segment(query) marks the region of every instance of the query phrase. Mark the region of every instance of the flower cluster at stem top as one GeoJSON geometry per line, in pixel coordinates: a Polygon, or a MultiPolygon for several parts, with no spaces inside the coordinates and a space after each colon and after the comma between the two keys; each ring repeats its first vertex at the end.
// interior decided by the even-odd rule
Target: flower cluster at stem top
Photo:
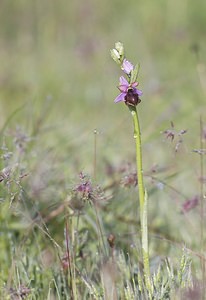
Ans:
{"type": "Polygon", "coordinates": [[[123,101],[126,105],[130,106],[134,106],[138,105],[141,101],[139,97],[143,94],[141,90],[137,89],[137,87],[139,84],[137,80],[139,68],[139,63],[135,66],[129,61],[125,58],[124,53],[124,48],[122,43],[118,42],[115,44],[115,48],[111,50],[111,56],[116,63],[121,66],[122,71],[126,74],[127,78],[127,80],[124,76],[120,76],[118,89],[120,90],[120,94],[115,98],[114,102],[117,103],[123,101]]]}

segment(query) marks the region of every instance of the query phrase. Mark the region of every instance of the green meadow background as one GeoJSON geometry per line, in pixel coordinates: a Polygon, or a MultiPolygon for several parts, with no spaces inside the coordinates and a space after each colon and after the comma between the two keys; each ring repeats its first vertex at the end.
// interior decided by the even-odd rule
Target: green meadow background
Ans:
{"type": "MultiPolygon", "coordinates": [[[[34,218],[39,214],[46,216],[63,202],[78,180],[78,174],[82,171],[87,174],[94,180],[94,169],[96,165],[96,182],[103,189],[113,181],[106,171],[109,166],[117,170],[123,165],[129,163],[135,171],[135,152],[132,120],[127,108],[123,103],[117,104],[113,102],[118,93],[117,87],[121,71],[110,58],[110,51],[114,46],[115,42],[120,41],[124,44],[127,58],[134,63],[140,62],[139,87],[143,92],[142,101],[138,108],[141,125],[143,149],[143,158],[146,186],[149,196],[149,229],[150,251],[152,259],[168,257],[175,261],[180,257],[183,245],[188,248],[193,262],[192,266],[194,278],[201,278],[200,265],[198,255],[201,251],[200,204],[187,214],[181,214],[182,203],[187,200],[199,195],[201,188],[206,189],[200,183],[200,156],[192,150],[200,148],[200,115],[205,125],[206,73],[206,1],[178,0],[85,1],[45,0],[41,1],[15,0],[17,1],[0,0],[0,114],[1,168],[10,167],[17,169],[26,174],[21,183],[21,187],[0,183],[1,212],[0,216],[2,227],[0,240],[1,256],[1,284],[16,287],[17,272],[12,267],[16,256],[17,266],[25,253],[32,267],[27,269],[28,278],[24,277],[24,285],[29,285],[34,280],[38,290],[40,279],[33,279],[33,268],[41,263],[37,258],[51,247],[51,239],[41,231],[31,229],[34,218]],[[171,128],[171,121],[177,133],[173,142],[165,136],[164,131],[171,128]],[[178,134],[181,130],[188,130],[182,137],[183,141],[175,153],[175,147],[179,140],[178,134]],[[22,151],[16,146],[22,137],[22,151]],[[29,235],[24,245],[25,234],[29,235]]],[[[132,222],[138,214],[137,201],[137,191],[134,187],[129,189],[116,187],[107,192],[106,210],[100,211],[105,236],[112,233],[116,236],[117,248],[131,252],[131,244],[140,237],[134,233],[136,228],[132,222]]],[[[61,245],[63,253],[65,220],[63,212],[52,218],[46,225],[50,236],[61,245]]],[[[96,261],[95,219],[90,207],[85,213],[87,217],[81,224],[82,231],[92,230],[87,239],[87,245],[96,261]]],[[[42,287],[43,299],[59,299],[46,296],[46,283],[42,287]]],[[[49,264],[45,268],[50,275],[53,266],[49,264]]],[[[90,263],[88,270],[96,268],[90,263]]],[[[29,299],[41,299],[39,295],[29,299]]],[[[19,265],[18,270],[24,273],[19,265]]]]}
{"type": "MultiPolygon", "coordinates": [[[[45,110],[44,120],[48,120],[47,126],[51,126],[54,130],[47,133],[47,138],[53,142],[61,137],[67,144],[74,138],[85,147],[79,147],[78,159],[91,161],[91,156],[88,152],[92,147],[92,133],[95,127],[101,132],[99,139],[102,146],[98,149],[99,155],[110,154],[112,159],[117,156],[124,158],[126,154],[134,152],[130,147],[122,147],[125,142],[129,143],[131,121],[123,105],[114,105],[113,100],[118,93],[117,87],[120,72],[111,60],[109,50],[113,47],[115,42],[120,40],[125,45],[127,57],[133,62],[140,62],[141,66],[140,79],[140,86],[144,92],[143,103],[139,108],[143,132],[143,141],[147,142],[150,138],[150,143],[160,137],[159,133],[173,121],[180,130],[182,126],[190,131],[191,140],[197,133],[199,114],[203,112],[205,96],[204,82],[205,78],[205,3],[201,1],[130,1],[129,4],[123,1],[91,1],[83,3],[79,1],[72,1],[68,3],[64,1],[20,1],[1,1],[0,20],[0,42],[1,60],[0,83],[1,127],[15,109],[22,107],[12,121],[17,122],[30,129],[35,118],[45,110]],[[87,142],[83,142],[84,137],[87,142]]],[[[149,154],[150,163],[162,158],[160,147],[155,147],[149,154]]],[[[58,148],[63,148],[61,143],[58,148]]]]}

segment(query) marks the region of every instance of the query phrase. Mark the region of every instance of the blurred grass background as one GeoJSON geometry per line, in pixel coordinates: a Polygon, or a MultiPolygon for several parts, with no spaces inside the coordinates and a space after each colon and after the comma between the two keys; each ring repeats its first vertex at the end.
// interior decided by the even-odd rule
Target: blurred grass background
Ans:
{"type": "Polygon", "coordinates": [[[148,166],[159,161],[164,161],[165,150],[158,146],[163,139],[159,133],[170,126],[170,121],[174,122],[177,128],[189,130],[191,145],[198,134],[199,116],[205,108],[205,84],[206,74],[204,54],[206,50],[205,33],[205,14],[206,4],[202,1],[151,1],[130,1],[129,4],[123,1],[90,1],[83,3],[79,1],[36,1],[3,1],[1,2],[0,19],[0,53],[1,57],[0,76],[0,91],[1,127],[16,109],[22,107],[15,115],[13,122],[20,123],[31,131],[37,119],[47,120],[47,130],[43,138],[64,151],[62,145],[75,143],[79,144],[78,153],[72,153],[82,160],[82,168],[93,159],[93,131],[96,127],[100,133],[98,153],[100,162],[104,155],[113,159],[126,157],[133,154],[133,140],[128,138],[132,129],[131,120],[123,105],[114,105],[113,100],[118,93],[117,87],[120,72],[110,58],[109,51],[117,40],[124,42],[128,59],[135,63],[141,62],[140,80],[140,88],[145,92],[139,107],[143,133],[143,142],[149,143],[145,155],[148,166]],[[122,147],[126,141],[128,147],[122,147]]]}
{"type": "MultiPolygon", "coordinates": [[[[134,63],[140,62],[140,87],[143,91],[142,102],[138,107],[142,131],[144,168],[145,172],[150,170],[155,165],[162,167],[169,167],[169,174],[162,175],[161,179],[166,181],[169,177],[169,183],[189,198],[199,193],[199,158],[191,150],[199,147],[199,116],[205,116],[206,76],[206,2],[199,0],[164,1],[134,0],[128,1],[71,1],[59,0],[30,1],[22,0],[14,1],[2,0],[0,4],[0,125],[6,138],[18,126],[27,132],[29,136],[35,137],[32,145],[26,155],[28,170],[32,170],[31,186],[40,185],[39,178],[52,171],[52,175],[48,178],[49,186],[45,193],[40,195],[40,201],[46,201],[46,206],[65,196],[73,178],[82,170],[92,174],[94,157],[94,130],[97,129],[97,180],[103,184],[107,181],[104,171],[106,161],[118,166],[122,161],[134,161],[133,131],[131,118],[124,104],[114,105],[113,101],[118,93],[117,86],[121,73],[110,57],[110,51],[116,41],[124,42],[127,58],[134,63]],[[170,127],[170,121],[174,122],[176,130],[187,129],[183,144],[177,154],[174,153],[174,145],[163,136],[161,132],[170,127]],[[64,179],[66,183],[62,186],[57,184],[64,179]]],[[[150,220],[151,232],[156,227],[163,235],[186,241],[191,248],[198,249],[199,241],[199,228],[198,211],[192,213],[188,220],[179,213],[183,199],[165,188],[152,193],[150,205],[150,220]]],[[[132,192],[118,193],[115,201],[111,203],[110,211],[107,215],[108,229],[119,230],[118,224],[114,220],[113,213],[131,215],[132,199],[137,194],[132,192]]],[[[164,252],[164,245],[150,243],[152,250],[164,252]]]]}

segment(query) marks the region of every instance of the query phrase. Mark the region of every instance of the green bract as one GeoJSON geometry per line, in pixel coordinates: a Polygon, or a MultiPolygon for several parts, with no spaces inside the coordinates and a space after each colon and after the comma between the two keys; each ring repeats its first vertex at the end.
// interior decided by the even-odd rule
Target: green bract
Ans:
{"type": "Polygon", "coordinates": [[[140,64],[138,63],[131,72],[131,76],[130,80],[131,84],[132,82],[136,82],[137,80],[138,75],[140,66],[140,64]]]}

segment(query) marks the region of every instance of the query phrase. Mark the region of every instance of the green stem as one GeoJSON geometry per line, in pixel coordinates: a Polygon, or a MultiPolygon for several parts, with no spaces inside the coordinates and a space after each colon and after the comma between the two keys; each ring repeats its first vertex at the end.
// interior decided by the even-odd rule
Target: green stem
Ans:
{"type": "Polygon", "coordinates": [[[149,288],[150,286],[150,274],[149,259],[148,238],[147,209],[147,194],[144,185],[143,175],[142,160],[141,136],[139,121],[137,112],[136,107],[132,106],[129,106],[129,108],[133,118],[134,128],[134,137],[136,144],[136,155],[137,173],[138,187],[139,195],[140,215],[141,229],[142,251],[143,258],[144,272],[145,282],[147,287],[149,288]]]}

